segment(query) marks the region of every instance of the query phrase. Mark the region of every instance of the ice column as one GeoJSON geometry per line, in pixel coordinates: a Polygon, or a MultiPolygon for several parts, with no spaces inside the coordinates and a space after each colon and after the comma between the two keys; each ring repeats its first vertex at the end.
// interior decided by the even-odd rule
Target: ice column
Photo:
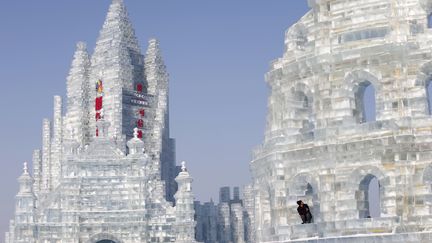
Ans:
{"type": "Polygon", "coordinates": [[[42,189],[41,184],[42,186],[42,170],[41,172],[42,164],[41,152],[38,148],[37,150],[34,150],[32,158],[34,175],[34,181],[35,179],[34,186],[34,190],[35,194],[38,194],[42,189]]]}
{"type": "Polygon", "coordinates": [[[42,153],[42,183],[41,181],[43,191],[47,192],[50,191],[50,183],[51,161],[51,130],[50,128],[51,124],[49,120],[44,118],[43,122],[43,126],[42,153]]]}
{"type": "Polygon", "coordinates": [[[62,139],[62,100],[60,96],[54,96],[54,110],[53,133],[53,138],[51,148],[51,176],[52,178],[50,187],[53,189],[58,185],[61,173],[61,169],[62,139]]]}

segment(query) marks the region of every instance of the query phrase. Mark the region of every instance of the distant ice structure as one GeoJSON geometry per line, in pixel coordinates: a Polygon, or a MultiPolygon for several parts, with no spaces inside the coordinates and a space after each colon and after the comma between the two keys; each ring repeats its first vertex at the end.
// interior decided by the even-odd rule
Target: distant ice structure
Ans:
{"type": "Polygon", "coordinates": [[[219,193],[219,202],[217,205],[212,201],[201,204],[199,201],[195,201],[195,213],[197,222],[195,232],[196,240],[206,243],[244,243],[255,242],[253,237],[254,237],[253,227],[251,224],[253,221],[253,206],[252,195],[251,186],[247,186],[243,188],[243,199],[240,195],[239,187],[234,187],[233,197],[231,198],[230,187],[221,187],[219,193]]]}
{"type": "Polygon", "coordinates": [[[432,73],[432,0],[309,0],[310,11],[286,31],[284,55],[272,63],[266,79],[271,91],[268,102],[267,127],[263,144],[254,150],[251,165],[253,180],[254,223],[257,242],[308,242],[363,242],[432,242],[432,123],[430,102],[432,73]],[[370,183],[375,177],[379,181],[380,206],[380,216],[371,218],[368,192],[370,183]],[[296,210],[296,200],[304,200],[312,210],[314,223],[302,225],[296,210]],[[364,91],[372,85],[375,91],[375,121],[366,122],[366,111],[371,108],[364,99],[364,91]]]}
{"type": "Polygon", "coordinates": [[[183,162],[181,168],[175,166],[175,151],[174,140],[169,137],[168,76],[156,39],[150,40],[146,55],[142,54],[122,0],[113,0],[91,58],[83,42],[78,43],[67,81],[66,115],[62,111],[62,99],[58,96],[54,97],[54,120],[43,120],[42,149],[33,152],[33,177],[25,164],[23,174],[19,178],[20,189],[17,195],[15,216],[6,235],[6,243],[88,243],[195,242],[192,179],[183,162]]]}

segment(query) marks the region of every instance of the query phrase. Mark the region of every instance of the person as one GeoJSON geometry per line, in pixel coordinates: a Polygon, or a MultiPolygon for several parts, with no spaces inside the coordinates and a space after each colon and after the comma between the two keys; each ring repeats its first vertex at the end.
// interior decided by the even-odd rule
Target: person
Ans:
{"type": "Polygon", "coordinates": [[[298,201],[297,202],[298,206],[297,210],[302,220],[302,224],[307,224],[311,223],[312,219],[312,215],[309,208],[307,204],[305,204],[300,200],[298,201]]]}

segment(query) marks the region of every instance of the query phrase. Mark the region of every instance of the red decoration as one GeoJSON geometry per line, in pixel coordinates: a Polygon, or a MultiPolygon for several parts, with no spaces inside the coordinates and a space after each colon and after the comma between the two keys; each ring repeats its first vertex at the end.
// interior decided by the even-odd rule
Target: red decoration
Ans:
{"type": "Polygon", "coordinates": [[[95,116],[96,121],[100,120],[101,119],[101,115],[98,111],[95,116]]]}
{"type": "Polygon", "coordinates": [[[138,138],[142,138],[143,136],[142,130],[138,130],[138,135],[137,136],[138,138]]]}
{"type": "Polygon", "coordinates": [[[97,97],[95,100],[95,110],[98,111],[102,109],[103,102],[102,98],[104,97],[100,96],[102,97],[97,97]]]}
{"type": "Polygon", "coordinates": [[[96,129],[96,136],[97,138],[99,134],[98,129],[97,127],[96,129]]]}
{"type": "Polygon", "coordinates": [[[142,117],[144,117],[145,113],[145,110],[143,109],[141,109],[140,108],[139,113],[141,116],[142,117]]]}
{"type": "Polygon", "coordinates": [[[143,85],[140,83],[139,82],[136,86],[136,91],[141,93],[143,90],[143,85]]]}
{"type": "Polygon", "coordinates": [[[140,120],[137,120],[137,126],[138,128],[142,128],[144,123],[142,119],[138,119],[140,120]]]}

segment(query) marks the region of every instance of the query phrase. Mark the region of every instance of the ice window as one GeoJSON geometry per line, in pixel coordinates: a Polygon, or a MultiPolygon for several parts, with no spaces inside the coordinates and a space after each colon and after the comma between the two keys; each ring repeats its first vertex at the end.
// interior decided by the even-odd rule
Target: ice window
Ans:
{"type": "Polygon", "coordinates": [[[431,115],[432,113],[432,87],[431,83],[432,83],[430,79],[426,84],[426,92],[427,98],[428,110],[428,114],[431,115]]]}
{"type": "Polygon", "coordinates": [[[356,115],[357,119],[360,123],[368,122],[376,120],[376,108],[375,93],[375,89],[373,85],[368,81],[364,81],[357,85],[355,92],[356,109],[354,114],[356,115]]]}
{"type": "Polygon", "coordinates": [[[429,29],[432,28],[432,13],[429,13],[427,17],[427,26],[429,29]]]}
{"type": "Polygon", "coordinates": [[[379,38],[386,36],[389,31],[390,30],[386,27],[382,27],[378,28],[366,29],[363,30],[355,31],[342,34],[341,38],[341,42],[343,43],[368,39],[379,38]]]}
{"type": "Polygon", "coordinates": [[[360,195],[358,203],[359,207],[359,214],[360,218],[373,218],[380,217],[380,185],[378,179],[374,175],[368,174],[361,182],[359,191],[360,195]]]}

